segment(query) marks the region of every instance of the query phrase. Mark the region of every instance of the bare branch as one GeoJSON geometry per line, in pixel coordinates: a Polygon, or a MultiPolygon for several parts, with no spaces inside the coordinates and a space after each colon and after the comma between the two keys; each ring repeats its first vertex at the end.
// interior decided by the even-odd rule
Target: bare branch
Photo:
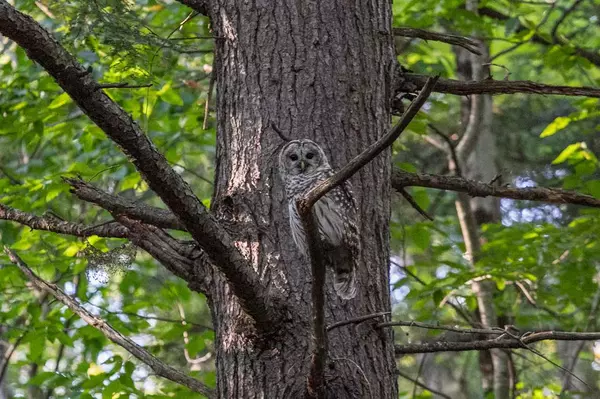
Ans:
{"type": "Polygon", "coordinates": [[[282,300],[264,286],[256,272],[236,247],[233,240],[194,194],[191,188],[169,165],[165,158],[128,114],[98,87],[91,74],[44,29],[30,17],[18,11],[4,0],[0,0],[0,32],[14,41],[26,50],[28,57],[41,65],[71,97],[88,116],[95,123],[118,145],[136,167],[150,187],[177,216],[180,221],[223,273],[245,312],[255,320],[257,328],[271,330],[276,328],[281,315],[282,300]]]}
{"type": "Polygon", "coordinates": [[[450,156],[449,163],[449,169],[454,172],[455,176],[462,176],[462,170],[460,164],[458,155],[456,149],[455,143],[445,134],[434,125],[429,122],[428,127],[433,130],[433,132],[442,138],[447,144],[448,148],[443,150],[450,156]]]}
{"type": "Polygon", "coordinates": [[[411,104],[398,123],[376,142],[353,159],[343,168],[330,177],[309,190],[304,196],[297,201],[298,211],[304,228],[310,255],[313,280],[312,284],[313,326],[313,351],[311,369],[308,386],[309,392],[317,398],[325,398],[325,366],[327,355],[327,338],[324,313],[324,307],[325,297],[324,293],[325,273],[325,264],[318,240],[319,236],[317,226],[312,209],[313,205],[324,195],[348,179],[361,168],[372,160],[395,141],[425,103],[438,78],[433,76],[427,82],[420,94],[411,104]]]}
{"type": "Polygon", "coordinates": [[[398,189],[409,186],[416,186],[467,193],[472,197],[485,197],[489,196],[519,200],[539,201],[548,203],[582,205],[596,208],[600,207],[600,199],[587,195],[561,189],[541,188],[521,188],[503,187],[454,176],[443,176],[419,173],[409,173],[394,167],[392,174],[392,188],[398,189]]]}
{"type": "MultiPolygon", "coordinates": [[[[600,89],[591,87],[554,86],[528,81],[511,81],[487,79],[479,81],[463,81],[448,79],[441,79],[436,83],[435,92],[459,95],[486,94],[490,94],[494,95],[501,94],[527,93],[553,95],[578,96],[600,98],[600,89]]],[[[399,92],[410,91],[415,87],[418,89],[424,87],[427,76],[417,74],[407,73],[403,75],[404,80],[397,89],[399,92]]]]}
{"type": "Polygon", "coordinates": [[[393,35],[398,36],[416,38],[435,41],[442,42],[462,47],[472,53],[479,55],[481,55],[477,41],[469,38],[457,35],[434,32],[415,28],[400,27],[398,28],[393,28],[393,35]]]}
{"type": "Polygon", "coordinates": [[[137,203],[122,196],[109,194],[86,182],[80,179],[68,178],[63,178],[64,181],[71,186],[71,192],[84,201],[93,203],[110,212],[113,216],[126,215],[133,219],[162,228],[187,231],[185,227],[171,211],[149,206],[142,203],[137,203]]]}
{"type": "Polygon", "coordinates": [[[29,227],[35,230],[42,230],[81,237],[88,237],[94,235],[101,237],[128,238],[128,229],[118,224],[107,224],[99,226],[88,226],[77,223],[68,222],[52,217],[43,216],[41,217],[0,204],[0,220],[4,220],[16,222],[29,227]]]}
{"type": "Polygon", "coordinates": [[[98,89],[109,89],[113,88],[118,89],[122,88],[126,89],[143,88],[151,87],[154,84],[150,83],[146,84],[132,85],[126,82],[121,82],[123,83],[99,83],[98,85],[98,89]]]}
{"type": "Polygon", "coordinates": [[[396,326],[400,326],[420,328],[434,330],[440,330],[453,332],[465,334],[479,334],[502,335],[506,333],[505,329],[498,328],[494,329],[468,328],[469,329],[463,328],[455,327],[433,324],[424,323],[415,321],[393,321],[391,322],[386,322],[378,324],[375,328],[380,328],[396,326]]]}
{"type": "Polygon", "coordinates": [[[116,344],[122,347],[148,366],[158,375],[162,377],[184,386],[195,392],[201,393],[209,398],[215,398],[213,390],[199,381],[166,364],[151,354],[142,347],[129,338],[123,335],[102,319],[92,314],[54,284],[49,283],[39,277],[12,251],[8,247],[4,247],[5,252],[13,263],[18,266],[37,289],[52,295],[66,306],[88,324],[102,332],[106,337],[116,344]]]}
{"type": "MultiPolygon", "coordinates": [[[[152,320],[169,323],[181,324],[182,320],[167,318],[168,317],[153,316],[149,316],[141,314],[134,312],[112,311],[105,307],[86,301],[87,304],[99,309],[109,314],[114,315],[120,315],[142,319],[147,320],[152,320]]],[[[207,330],[214,331],[214,327],[189,321],[186,320],[186,324],[196,327],[201,330],[207,330]]]]}
{"type": "Polygon", "coordinates": [[[350,319],[339,322],[334,323],[326,327],[326,329],[328,332],[336,328],[350,324],[359,324],[366,321],[376,318],[385,316],[391,314],[391,312],[388,311],[384,312],[379,312],[350,319]]]}
{"type": "Polygon", "coordinates": [[[401,345],[395,345],[395,351],[396,355],[420,353],[447,352],[452,352],[476,350],[478,351],[498,348],[511,349],[530,349],[526,345],[545,340],[576,341],[583,340],[590,341],[600,339],[600,332],[573,332],[551,331],[546,331],[529,334],[523,334],[521,339],[517,340],[510,338],[500,339],[478,340],[467,342],[436,341],[427,343],[420,343],[401,345]]]}

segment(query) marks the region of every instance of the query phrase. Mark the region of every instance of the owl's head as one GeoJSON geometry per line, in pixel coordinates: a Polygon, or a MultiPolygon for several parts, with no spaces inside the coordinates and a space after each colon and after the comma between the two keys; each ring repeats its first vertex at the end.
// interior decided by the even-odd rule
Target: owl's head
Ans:
{"type": "Polygon", "coordinates": [[[321,147],[311,140],[305,139],[300,140],[293,140],[286,144],[282,149],[279,156],[279,164],[282,174],[289,175],[300,175],[302,174],[309,175],[315,172],[319,167],[329,167],[327,159],[321,147]]]}

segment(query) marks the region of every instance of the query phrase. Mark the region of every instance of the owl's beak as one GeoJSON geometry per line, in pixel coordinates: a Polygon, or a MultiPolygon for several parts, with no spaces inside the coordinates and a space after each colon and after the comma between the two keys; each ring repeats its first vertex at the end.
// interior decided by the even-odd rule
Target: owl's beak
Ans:
{"type": "Polygon", "coordinates": [[[304,172],[306,167],[306,165],[305,161],[301,160],[303,161],[300,161],[300,168],[302,172],[304,172]]]}

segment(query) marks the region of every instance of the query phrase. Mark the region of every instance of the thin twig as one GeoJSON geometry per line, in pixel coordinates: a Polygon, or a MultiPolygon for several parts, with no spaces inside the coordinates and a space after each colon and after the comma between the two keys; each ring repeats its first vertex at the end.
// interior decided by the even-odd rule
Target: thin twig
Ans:
{"type": "Polygon", "coordinates": [[[545,360],[549,363],[565,372],[579,381],[589,389],[592,389],[588,384],[576,375],[571,371],[553,361],[547,357],[537,350],[531,347],[526,343],[524,342],[524,338],[530,333],[526,333],[520,336],[516,336],[508,331],[505,333],[512,338],[519,341],[523,346],[523,348],[528,349],[529,351],[545,360]]]}
{"type": "Polygon", "coordinates": [[[427,31],[422,29],[401,27],[399,28],[393,28],[393,32],[395,36],[399,36],[423,39],[424,40],[430,40],[437,41],[459,46],[474,54],[481,55],[481,53],[478,47],[478,43],[474,40],[466,37],[450,34],[427,31]]]}
{"type": "Polygon", "coordinates": [[[23,183],[12,175],[11,173],[7,172],[6,168],[0,165],[0,172],[6,176],[13,185],[20,185],[23,183]]]}
{"type": "Polygon", "coordinates": [[[210,111],[210,101],[211,103],[213,89],[216,81],[216,76],[217,72],[215,66],[216,60],[216,56],[213,60],[212,70],[211,72],[209,86],[205,105],[203,123],[203,130],[206,130],[208,125],[208,119],[210,111]]]}
{"type": "MultiPolygon", "coordinates": [[[[453,303],[448,300],[446,303],[454,309],[458,315],[462,317],[469,325],[474,326],[476,325],[471,319],[468,314],[466,310],[464,309],[458,304],[453,303]]],[[[392,261],[390,262],[403,270],[402,271],[411,277],[423,286],[427,286],[427,283],[409,270],[407,267],[402,266],[396,262],[392,261]]],[[[403,228],[403,253],[405,253],[405,237],[406,235],[404,227],[403,228]]]]}
{"type": "MultiPolygon", "coordinates": [[[[589,329],[591,324],[595,319],[597,309],[600,303],[600,289],[598,289],[593,299],[592,305],[588,316],[584,330],[585,332],[589,329]]],[[[583,348],[585,341],[581,341],[576,350],[573,357],[568,369],[570,371],[574,370],[578,360],[579,354],[583,348]]],[[[561,391],[567,390],[569,386],[571,374],[567,373],[563,382],[561,391]]]]}
{"type": "Polygon", "coordinates": [[[274,122],[272,122],[271,125],[272,128],[276,133],[284,142],[288,142],[292,140],[282,132],[274,122]]]}
{"type": "MultiPolygon", "coordinates": [[[[551,4],[549,9],[545,11],[545,14],[541,21],[537,24],[533,31],[533,33],[530,38],[506,49],[501,51],[490,58],[490,62],[518,48],[522,45],[530,42],[537,34],[539,30],[548,20],[557,3],[555,2],[551,4]]],[[[509,77],[506,75],[505,80],[509,77]]]]}
{"type": "Polygon", "coordinates": [[[429,387],[426,385],[413,378],[399,370],[396,370],[396,374],[397,374],[403,378],[408,380],[412,382],[416,385],[434,394],[442,397],[446,399],[452,399],[451,397],[439,391],[429,387]]]}
{"type": "Polygon", "coordinates": [[[214,186],[214,182],[196,172],[194,170],[187,167],[181,164],[172,162],[169,162],[172,166],[179,167],[201,180],[207,183],[212,186],[214,186]]]}
{"type": "Polygon", "coordinates": [[[422,372],[423,368],[426,358],[427,354],[423,354],[419,363],[419,365],[415,379],[413,387],[412,395],[412,399],[415,399],[417,387],[418,385],[416,384],[418,381],[422,372]]]}
{"type": "Polygon", "coordinates": [[[335,361],[346,361],[355,366],[361,375],[364,381],[366,386],[369,393],[369,399],[373,399],[373,396],[371,386],[369,381],[364,371],[354,360],[347,358],[333,358],[330,360],[335,361]]]}
{"type": "Polygon", "coordinates": [[[3,381],[10,362],[10,359],[25,336],[26,336],[27,332],[22,333],[17,339],[14,344],[11,344],[9,348],[6,352],[4,356],[4,360],[0,369],[0,385],[1,385],[3,381]]]}
{"type": "MultiPolygon", "coordinates": [[[[84,303],[86,303],[103,311],[112,315],[120,315],[134,317],[147,320],[152,320],[164,322],[181,324],[182,321],[174,319],[157,316],[148,316],[133,312],[115,312],[108,309],[102,306],[94,304],[88,301],[84,303]]],[[[187,324],[200,328],[208,330],[214,330],[212,327],[185,320],[187,324]]]]}
{"type": "Polygon", "coordinates": [[[123,88],[124,89],[145,88],[147,88],[153,86],[153,84],[152,83],[144,84],[132,85],[126,82],[121,82],[123,83],[98,83],[97,88],[100,89],[108,89],[112,88],[119,89],[123,88]]]}
{"type": "Polygon", "coordinates": [[[573,11],[581,4],[583,0],[575,0],[573,4],[566,10],[565,10],[561,16],[556,22],[551,32],[552,39],[553,38],[556,42],[557,38],[558,30],[560,26],[573,11]]]}
{"type": "Polygon", "coordinates": [[[423,210],[420,206],[408,192],[403,188],[397,191],[409,202],[409,203],[420,215],[427,219],[431,221],[434,221],[433,217],[430,216],[427,212],[423,210]]]}
{"type": "Polygon", "coordinates": [[[434,125],[432,123],[428,123],[428,127],[436,134],[442,138],[446,143],[448,147],[446,151],[451,158],[452,164],[449,165],[451,170],[453,171],[456,176],[462,176],[462,172],[457,153],[456,149],[456,145],[450,138],[434,125]]]}
{"type": "Polygon", "coordinates": [[[384,312],[379,312],[350,319],[334,323],[326,327],[326,329],[328,332],[336,328],[350,324],[359,324],[365,321],[371,320],[371,319],[385,316],[391,314],[391,312],[388,311],[384,312]]]}
{"type": "Polygon", "coordinates": [[[116,330],[104,320],[92,314],[54,284],[47,282],[36,275],[23,261],[17,254],[5,246],[4,249],[9,258],[27,277],[36,288],[52,295],[66,306],[88,324],[102,332],[106,337],[116,344],[124,348],[134,356],[147,365],[158,375],[162,377],[184,386],[195,392],[200,393],[210,398],[215,398],[213,390],[198,380],[187,375],[166,364],[151,354],[132,340],[116,330]]]}
{"type": "Polygon", "coordinates": [[[393,321],[391,322],[386,322],[378,324],[375,328],[380,328],[398,326],[412,327],[419,328],[435,330],[440,330],[453,332],[467,334],[480,334],[501,335],[505,334],[505,330],[500,328],[492,329],[468,328],[470,329],[440,325],[425,323],[414,321],[393,321]]]}
{"type": "Polygon", "coordinates": [[[210,39],[225,39],[224,37],[212,36],[208,35],[210,36],[191,36],[175,38],[171,38],[168,40],[175,41],[191,40],[210,39]]]}

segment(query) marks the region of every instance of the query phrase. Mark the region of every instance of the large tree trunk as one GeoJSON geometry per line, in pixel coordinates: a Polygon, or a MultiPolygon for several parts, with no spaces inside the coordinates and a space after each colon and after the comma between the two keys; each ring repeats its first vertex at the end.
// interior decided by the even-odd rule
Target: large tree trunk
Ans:
{"type": "MultiPolygon", "coordinates": [[[[292,138],[310,138],[323,147],[334,167],[340,167],[383,134],[390,121],[389,106],[393,59],[390,2],[382,0],[354,3],[279,1],[247,2],[216,0],[211,11],[216,39],[216,61],[218,125],[216,188],[212,207],[218,218],[231,225],[236,244],[248,258],[270,289],[282,290],[293,308],[285,326],[272,336],[255,336],[226,284],[217,280],[213,302],[216,332],[218,393],[222,398],[295,398],[304,396],[311,359],[311,266],[300,257],[291,239],[284,190],[277,168],[277,154],[282,141],[270,126],[272,122],[292,138]]],[[[388,225],[390,210],[390,154],[386,151],[352,179],[359,212],[362,250],[356,298],[344,302],[334,294],[330,275],[327,280],[326,321],[331,323],[370,313],[390,310],[388,225]]],[[[357,325],[347,325],[330,331],[327,388],[331,398],[397,398],[392,331],[372,328],[377,320],[357,325]]]]}

